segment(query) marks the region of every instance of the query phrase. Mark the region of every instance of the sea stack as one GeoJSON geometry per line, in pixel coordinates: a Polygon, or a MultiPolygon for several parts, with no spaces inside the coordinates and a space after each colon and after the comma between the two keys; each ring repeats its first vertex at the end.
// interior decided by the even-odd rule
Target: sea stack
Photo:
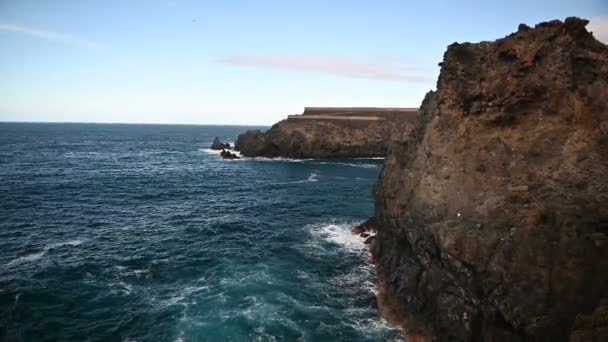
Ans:
{"type": "Polygon", "coordinates": [[[234,153],[232,153],[228,150],[222,149],[219,155],[224,159],[234,160],[235,159],[240,159],[240,157],[234,153]]]}
{"type": "Polygon", "coordinates": [[[231,147],[229,143],[222,143],[218,137],[215,137],[210,148],[214,150],[219,150],[230,149],[231,147]]]}
{"type": "Polygon", "coordinates": [[[383,311],[394,321],[402,323],[408,333],[440,341],[608,341],[608,47],[595,39],[585,28],[587,21],[578,18],[540,23],[533,28],[521,24],[517,32],[493,42],[451,44],[445,53],[436,91],[427,95],[418,114],[419,119],[411,140],[392,144],[375,191],[376,205],[375,224],[377,232],[373,250],[380,287],[379,301],[383,311]]]}
{"type": "Polygon", "coordinates": [[[389,144],[393,141],[403,141],[408,137],[415,122],[417,109],[408,108],[338,107],[306,107],[302,115],[289,115],[287,119],[281,121],[266,132],[256,130],[248,131],[237,138],[236,149],[240,151],[242,155],[250,157],[261,156],[265,157],[310,158],[344,158],[385,157],[389,144]]]}

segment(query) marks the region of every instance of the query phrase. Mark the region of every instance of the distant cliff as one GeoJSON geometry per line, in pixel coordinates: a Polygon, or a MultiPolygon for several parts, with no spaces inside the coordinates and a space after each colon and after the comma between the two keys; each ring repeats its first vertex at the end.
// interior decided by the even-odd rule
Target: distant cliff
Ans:
{"type": "Polygon", "coordinates": [[[266,132],[262,132],[258,130],[247,132],[238,136],[236,147],[244,156],[252,157],[256,156],[273,157],[304,158],[344,158],[367,157],[385,157],[389,144],[393,141],[402,141],[408,138],[416,118],[416,111],[411,109],[353,108],[307,108],[303,115],[290,115],[288,119],[279,122],[266,132]]]}
{"type": "Polygon", "coordinates": [[[451,44],[445,53],[436,91],[428,94],[419,112],[419,120],[412,140],[392,145],[375,191],[377,235],[373,250],[380,284],[380,304],[391,318],[404,324],[409,333],[424,335],[430,340],[455,341],[608,341],[608,48],[585,30],[586,20],[569,18],[540,24],[533,28],[521,24],[517,32],[494,42],[451,44]]]}

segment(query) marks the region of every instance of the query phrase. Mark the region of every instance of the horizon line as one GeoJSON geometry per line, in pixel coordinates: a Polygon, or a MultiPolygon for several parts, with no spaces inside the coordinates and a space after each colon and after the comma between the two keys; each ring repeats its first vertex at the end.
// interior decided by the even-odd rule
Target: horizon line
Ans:
{"type": "Polygon", "coordinates": [[[23,124],[88,124],[111,125],[170,125],[193,126],[225,126],[246,127],[250,127],[271,126],[274,124],[230,124],[198,123],[178,123],[156,122],[104,122],[82,121],[8,121],[0,120],[0,124],[12,123],[23,124]]]}

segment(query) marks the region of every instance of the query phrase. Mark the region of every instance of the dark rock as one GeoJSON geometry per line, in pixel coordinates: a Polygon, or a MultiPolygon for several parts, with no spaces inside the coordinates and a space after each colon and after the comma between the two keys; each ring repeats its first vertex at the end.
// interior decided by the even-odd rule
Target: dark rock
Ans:
{"type": "Polygon", "coordinates": [[[374,243],[373,242],[376,238],[376,236],[374,235],[370,236],[369,236],[365,239],[364,243],[369,245],[370,244],[374,243]]]}
{"type": "Polygon", "coordinates": [[[518,26],[518,31],[527,31],[532,29],[527,25],[523,23],[518,26]]]}
{"type": "Polygon", "coordinates": [[[239,151],[245,155],[252,157],[261,155],[268,154],[268,146],[266,146],[265,135],[259,130],[249,130],[244,133],[239,135],[235,144],[235,150],[239,151]]]}
{"type": "Polygon", "coordinates": [[[570,338],[570,342],[606,341],[606,337],[608,336],[608,302],[602,302],[594,311],[588,314],[579,314],[576,319],[573,328],[573,332],[570,338]]]}
{"type": "Polygon", "coordinates": [[[224,159],[241,159],[234,153],[229,152],[231,151],[227,151],[223,149],[220,153],[220,156],[224,159]]]}
{"type": "Polygon", "coordinates": [[[211,146],[211,149],[216,150],[230,149],[230,147],[231,147],[229,143],[222,143],[219,139],[218,137],[215,137],[211,146]]]}
{"type": "Polygon", "coordinates": [[[272,158],[276,157],[299,158],[343,158],[366,157],[385,157],[389,144],[394,140],[403,140],[409,133],[413,125],[412,121],[393,119],[388,119],[383,121],[360,123],[362,122],[340,122],[328,120],[283,120],[274,125],[267,131],[251,130],[239,135],[235,146],[244,156],[251,157],[259,156],[272,158]]]}
{"type": "Polygon", "coordinates": [[[353,234],[358,234],[362,236],[362,234],[368,232],[375,231],[375,225],[376,219],[375,217],[371,217],[362,223],[356,226],[352,229],[353,234]]]}
{"type": "Polygon", "coordinates": [[[379,308],[378,307],[377,297],[375,296],[373,296],[371,302],[371,307],[375,309],[379,308]]]}
{"type": "Polygon", "coordinates": [[[370,236],[370,235],[369,233],[363,232],[359,234],[361,236],[359,237],[366,238],[370,236]]]}
{"type": "Polygon", "coordinates": [[[608,248],[603,239],[608,233],[608,80],[608,48],[585,30],[585,20],[574,18],[539,24],[533,28],[521,27],[519,31],[495,42],[451,45],[445,53],[436,91],[428,94],[419,111],[419,120],[411,138],[404,143],[391,145],[382,174],[375,190],[377,236],[371,248],[375,258],[382,304],[390,305],[396,321],[414,325],[415,331],[442,341],[607,341],[608,248]]]}

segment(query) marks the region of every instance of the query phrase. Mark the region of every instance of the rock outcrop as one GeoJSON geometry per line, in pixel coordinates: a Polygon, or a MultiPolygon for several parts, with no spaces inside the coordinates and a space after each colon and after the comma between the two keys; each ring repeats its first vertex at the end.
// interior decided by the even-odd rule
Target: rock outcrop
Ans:
{"type": "Polygon", "coordinates": [[[231,147],[229,143],[222,143],[218,137],[215,137],[212,144],[210,148],[214,150],[219,150],[230,149],[230,147],[231,147]]]}
{"type": "Polygon", "coordinates": [[[226,150],[222,149],[220,153],[220,156],[224,159],[234,160],[235,159],[240,159],[240,157],[236,154],[226,150]]]}
{"type": "Polygon", "coordinates": [[[259,156],[268,157],[309,158],[342,158],[365,157],[384,157],[387,152],[389,143],[394,140],[404,140],[408,135],[410,130],[413,126],[413,121],[396,118],[389,118],[377,121],[349,120],[299,120],[285,119],[274,125],[266,132],[252,130],[240,135],[237,140],[236,147],[244,156],[251,157],[259,156]]]}
{"type": "Polygon", "coordinates": [[[517,32],[494,42],[451,44],[445,53],[436,91],[427,95],[419,112],[419,120],[411,140],[392,144],[376,189],[376,237],[373,250],[380,287],[379,303],[393,320],[403,324],[409,333],[441,341],[608,341],[608,47],[595,39],[585,28],[587,20],[568,18],[539,24],[532,28],[521,24],[517,32]]]}

